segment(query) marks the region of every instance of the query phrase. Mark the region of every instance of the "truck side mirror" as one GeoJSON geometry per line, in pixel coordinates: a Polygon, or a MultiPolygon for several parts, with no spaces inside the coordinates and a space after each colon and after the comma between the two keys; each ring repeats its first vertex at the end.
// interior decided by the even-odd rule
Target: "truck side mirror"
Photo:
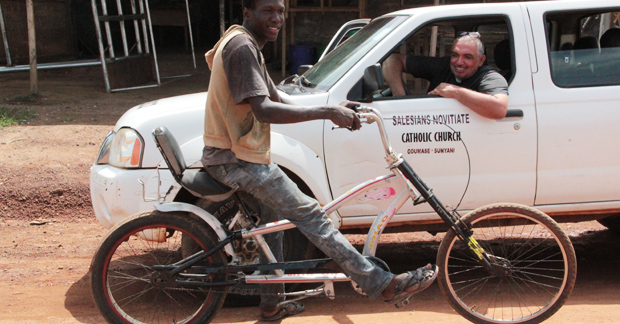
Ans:
{"type": "Polygon", "coordinates": [[[372,102],[374,97],[379,94],[385,85],[384,82],[380,63],[375,64],[370,66],[365,69],[363,76],[355,85],[350,91],[347,96],[347,99],[353,101],[368,102],[372,102]]]}
{"type": "Polygon", "coordinates": [[[362,88],[363,98],[372,102],[373,96],[383,89],[384,85],[384,81],[380,64],[376,63],[368,67],[364,70],[364,74],[362,82],[362,88]]]}
{"type": "Polygon", "coordinates": [[[298,67],[297,74],[297,75],[301,76],[302,75],[311,68],[314,66],[312,65],[301,65],[298,67]]]}

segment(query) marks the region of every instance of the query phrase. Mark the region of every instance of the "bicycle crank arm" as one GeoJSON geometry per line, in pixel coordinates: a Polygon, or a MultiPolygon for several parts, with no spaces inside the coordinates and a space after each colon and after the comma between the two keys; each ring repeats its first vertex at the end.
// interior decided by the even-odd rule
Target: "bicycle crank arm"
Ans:
{"type": "Polygon", "coordinates": [[[333,282],[326,282],[325,284],[317,288],[308,290],[286,293],[280,295],[286,297],[286,299],[276,305],[281,308],[287,304],[305,299],[311,297],[316,297],[324,295],[331,299],[335,299],[335,293],[333,287],[333,282]]]}

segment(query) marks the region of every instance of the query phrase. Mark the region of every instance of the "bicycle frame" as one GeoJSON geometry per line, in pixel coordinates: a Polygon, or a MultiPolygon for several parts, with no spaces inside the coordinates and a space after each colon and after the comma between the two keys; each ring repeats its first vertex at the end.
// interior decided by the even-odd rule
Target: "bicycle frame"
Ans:
{"type": "MultiPolygon", "coordinates": [[[[334,299],[333,282],[350,281],[349,277],[342,273],[296,274],[285,274],[283,270],[300,269],[309,269],[326,264],[331,259],[323,259],[287,262],[278,262],[264,240],[263,235],[295,228],[294,224],[287,220],[283,220],[258,226],[254,228],[235,231],[209,251],[201,251],[175,264],[167,266],[154,266],[156,270],[167,271],[170,275],[191,278],[201,275],[217,273],[239,274],[241,272],[250,272],[270,270],[276,273],[271,275],[241,275],[235,279],[223,282],[203,282],[176,280],[178,285],[210,287],[229,286],[242,282],[262,284],[285,283],[325,283],[323,288],[284,294],[288,296],[298,296],[307,297],[322,293],[334,299]],[[200,267],[199,263],[214,252],[230,244],[234,240],[243,239],[253,237],[269,260],[268,264],[237,266],[233,265],[221,267],[200,267]],[[191,274],[181,273],[190,267],[194,270],[191,274]]],[[[374,257],[381,234],[398,210],[410,199],[416,204],[427,202],[446,223],[455,231],[460,239],[466,242],[485,268],[493,274],[493,261],[471,236],[471,230],[468,225],[460,222],[458,214],[449,212],[432,192],[430,188],[421,180],[406,161],[392,149],[386,134],[380,113],[372,107],[359,107],[360,118],[368,123],[377,122],[385,150],[388,167],[392,173],[369,180],[357,186],[328,204],[323,208],[328,215],[343,207],[362,203],[375,205],[381,211],[376,217],[368,233],[362,254],[369,257],[374,257]]]]}
{"type": "MultiPolygon", "coordinates": [[[[260,294],[254,287],[260,284],[313,283],[312,289],[291,292],[279,292],[273,297],[280,297],[279,308],[288,303],[312,296],[335,298],[334,283],[351,281],[350,277],[332,268],[333,260],[328,258],[297,261],[277,262],[263,235],[294,228],[295,224],[285,220],[257,226],[261,217],[248,209],[238,193],[198,174],[199,170],[186,171],[178,144],[164,126],[154,132],[155,139],[175,179],[188,191],[206,199],[233,198],[234,202],[225,200],[224,204],[237,203],[237,215],[225,214],[227,229],[219,219],[197,205],[180,202],[161,202],[152,210],[134,215],[121,223],[105,237],[91,263],[91,287],[95,302],[106,319],[112,323],[167,319],[173,322],[209,322],[221,307],[228,293],[260,294]],[[261,252],[261,262],[256,262],[257,252],[261,252]],[[311,269],[325,273],[306,273],[311,269]],[[198,180],[185,182],[183,177],[198,180]]],[[[385,174],[358,185],[323,207],[325,213],[343,212],[363,208],[376,216],[366,238],[362,255],[377,266],[389,272],[389,265],[374,256],[381,236],[400,208],[411,199],[414,205],[428,202],[449,228],[437,250],[435,271],[442,293],[457,312],[474,323],[538,323],[552,315],[564,304],[575,284],[577,259],[570,239],[553,219],[536,209],[519,204],[501,203],[482,206],[462,217],[454,210],[448,210],[401,156],[392,150],[385,131],[382,116],[372,108],[363,107],[358,110],[361,121],[368,123],[376,122],[385,148],[385,156],[389,171],[385,174]],[[483,250],[477,240],[489,251],[483,250]]],[[[392,299],[398,308],[410,303],[411,295],[401,299],[392,299]]],[[[365,294],[358,284],[352,283],[355,291],[365,294]]]]}

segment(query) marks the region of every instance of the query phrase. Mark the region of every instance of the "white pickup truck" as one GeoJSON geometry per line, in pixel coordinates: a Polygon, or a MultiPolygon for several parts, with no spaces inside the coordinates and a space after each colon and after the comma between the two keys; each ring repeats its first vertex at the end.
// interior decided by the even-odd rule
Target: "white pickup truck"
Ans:
{"type": "MultiPolygon", "coordinates": [[[[535,206],[561,222],[597,219],[612,229],[620,230],[620,111],[620,48],[601,48],[599,41],[606,30],[618,28],[620,4],[617,0],[590,0],[586,1],[549,1],[452,5],[402,10],[376,18],[298,78],[291,79],[278,87],[283,102],[308,105],[335,104],[347,99],[360,101],[381,111],[394,149],[402,154],[444,203],[463,213],[486,204],[503,201],[535,206]],[[488,64],[498,66],[509,82],[509,112],[505,119],[493,120],[479,116],[455,100],[427,95],[425,81],[409,78],[406,83],[412,95],[393,97],[388,89],[381,88],[380,64],[393,52],[440,56],[447,55],[455,35],[463,31],[478,31],[486,45],[488,64]]],[[[217,217],[226,218],[231,205],[225,202],[214,206],[198,200],[175,185],[150,134],[155,127],[165,124],[180,144],[188,165],[198,167],[203,145],[202,138],[206,92],[147,102],[127,111],[107,137],[91,170],[90,184],[93,206],[98,220],[108,228],[132,214],[153,208],[154,199],[189,202],[202,206],[217,217]]],[[[286,171],[302,190],[324,204],[361,182],[385,173],[382,148],[376,127],[368,124],[356,133],[334,128],[330,121],[313,121],[292,125],[272,125],[272,161],[286,171]]],[[[427,204],[403,207],[386,231],[441,230],[440,221],[427,204]]],[[[371,206],[359,204],[329,215],[343,232],[367,231],[376,213],[371,206]]],[[[303,252],[303,235],[286,235],[290,258],[303,252]]]]}

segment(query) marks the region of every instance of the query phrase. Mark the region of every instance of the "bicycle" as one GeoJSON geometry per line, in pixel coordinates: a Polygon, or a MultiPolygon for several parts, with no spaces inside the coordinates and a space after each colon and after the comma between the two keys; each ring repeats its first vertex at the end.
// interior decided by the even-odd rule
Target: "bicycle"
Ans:
{"type": "MultiPolygon", "coordinates": [[[[160,322],[183,323],[205,323],[211,321],[222,306],[228,288],[241,283],[320,283],[318,288],[284,293],[288,302],[312,296],[335,298],[334,282],[351,281],[344,273],[312,273],[288,274],[284,271],[323,268],[331,259],[277,262],[261,235],[294,228],[293,224],[285,220],[258,226],[251,213],[235,193],[214,181],[205,171],[187,170],[177,142],[163,126],[152,133],[164,159],[177,182],[198,197],[213,197],[217,199],[233,196],[239,205],[239,211],[227,229],[212,215],[193,205],[175,202],[160,203],[156,209],[131,216],[115,226],[103,239],[92,260],[91,290],[95,301],[103,316],[111,323],[143,323],[160,322]],[[231,245],[252,242],[272,261],[267,264],[240,264],[241,257],[231,245]],[[273,275],[256,275],[257,271],[273,270],[273,275]]],[[[374,257],[381,234],[397,211],[410,199],[416,204],[428,203],[449,227],[440,245],[437,255],[438,281],[441,291],[455,310],[470,321],[477,323],[539,323],[557,312],[570,295],[576,280],[576,256],[569,238],[553,219],[536,209],[522,205],[506,203],[488,205],[474,210],[462,217],[454,210],[449,212],[403,158],[391,148],[379,111],[369,107],[359,107],[358,114],[364,123],[376,123],[384,145],[389,174],[366,181],[325,206],[324,210],[329,214],[361,198],[381,209],[369,231],[362,254],[380,266],[390,269],[383,261],[374,257]],[[390,194],[376,199],[366,199],[387,190],[390,194]]]]}

